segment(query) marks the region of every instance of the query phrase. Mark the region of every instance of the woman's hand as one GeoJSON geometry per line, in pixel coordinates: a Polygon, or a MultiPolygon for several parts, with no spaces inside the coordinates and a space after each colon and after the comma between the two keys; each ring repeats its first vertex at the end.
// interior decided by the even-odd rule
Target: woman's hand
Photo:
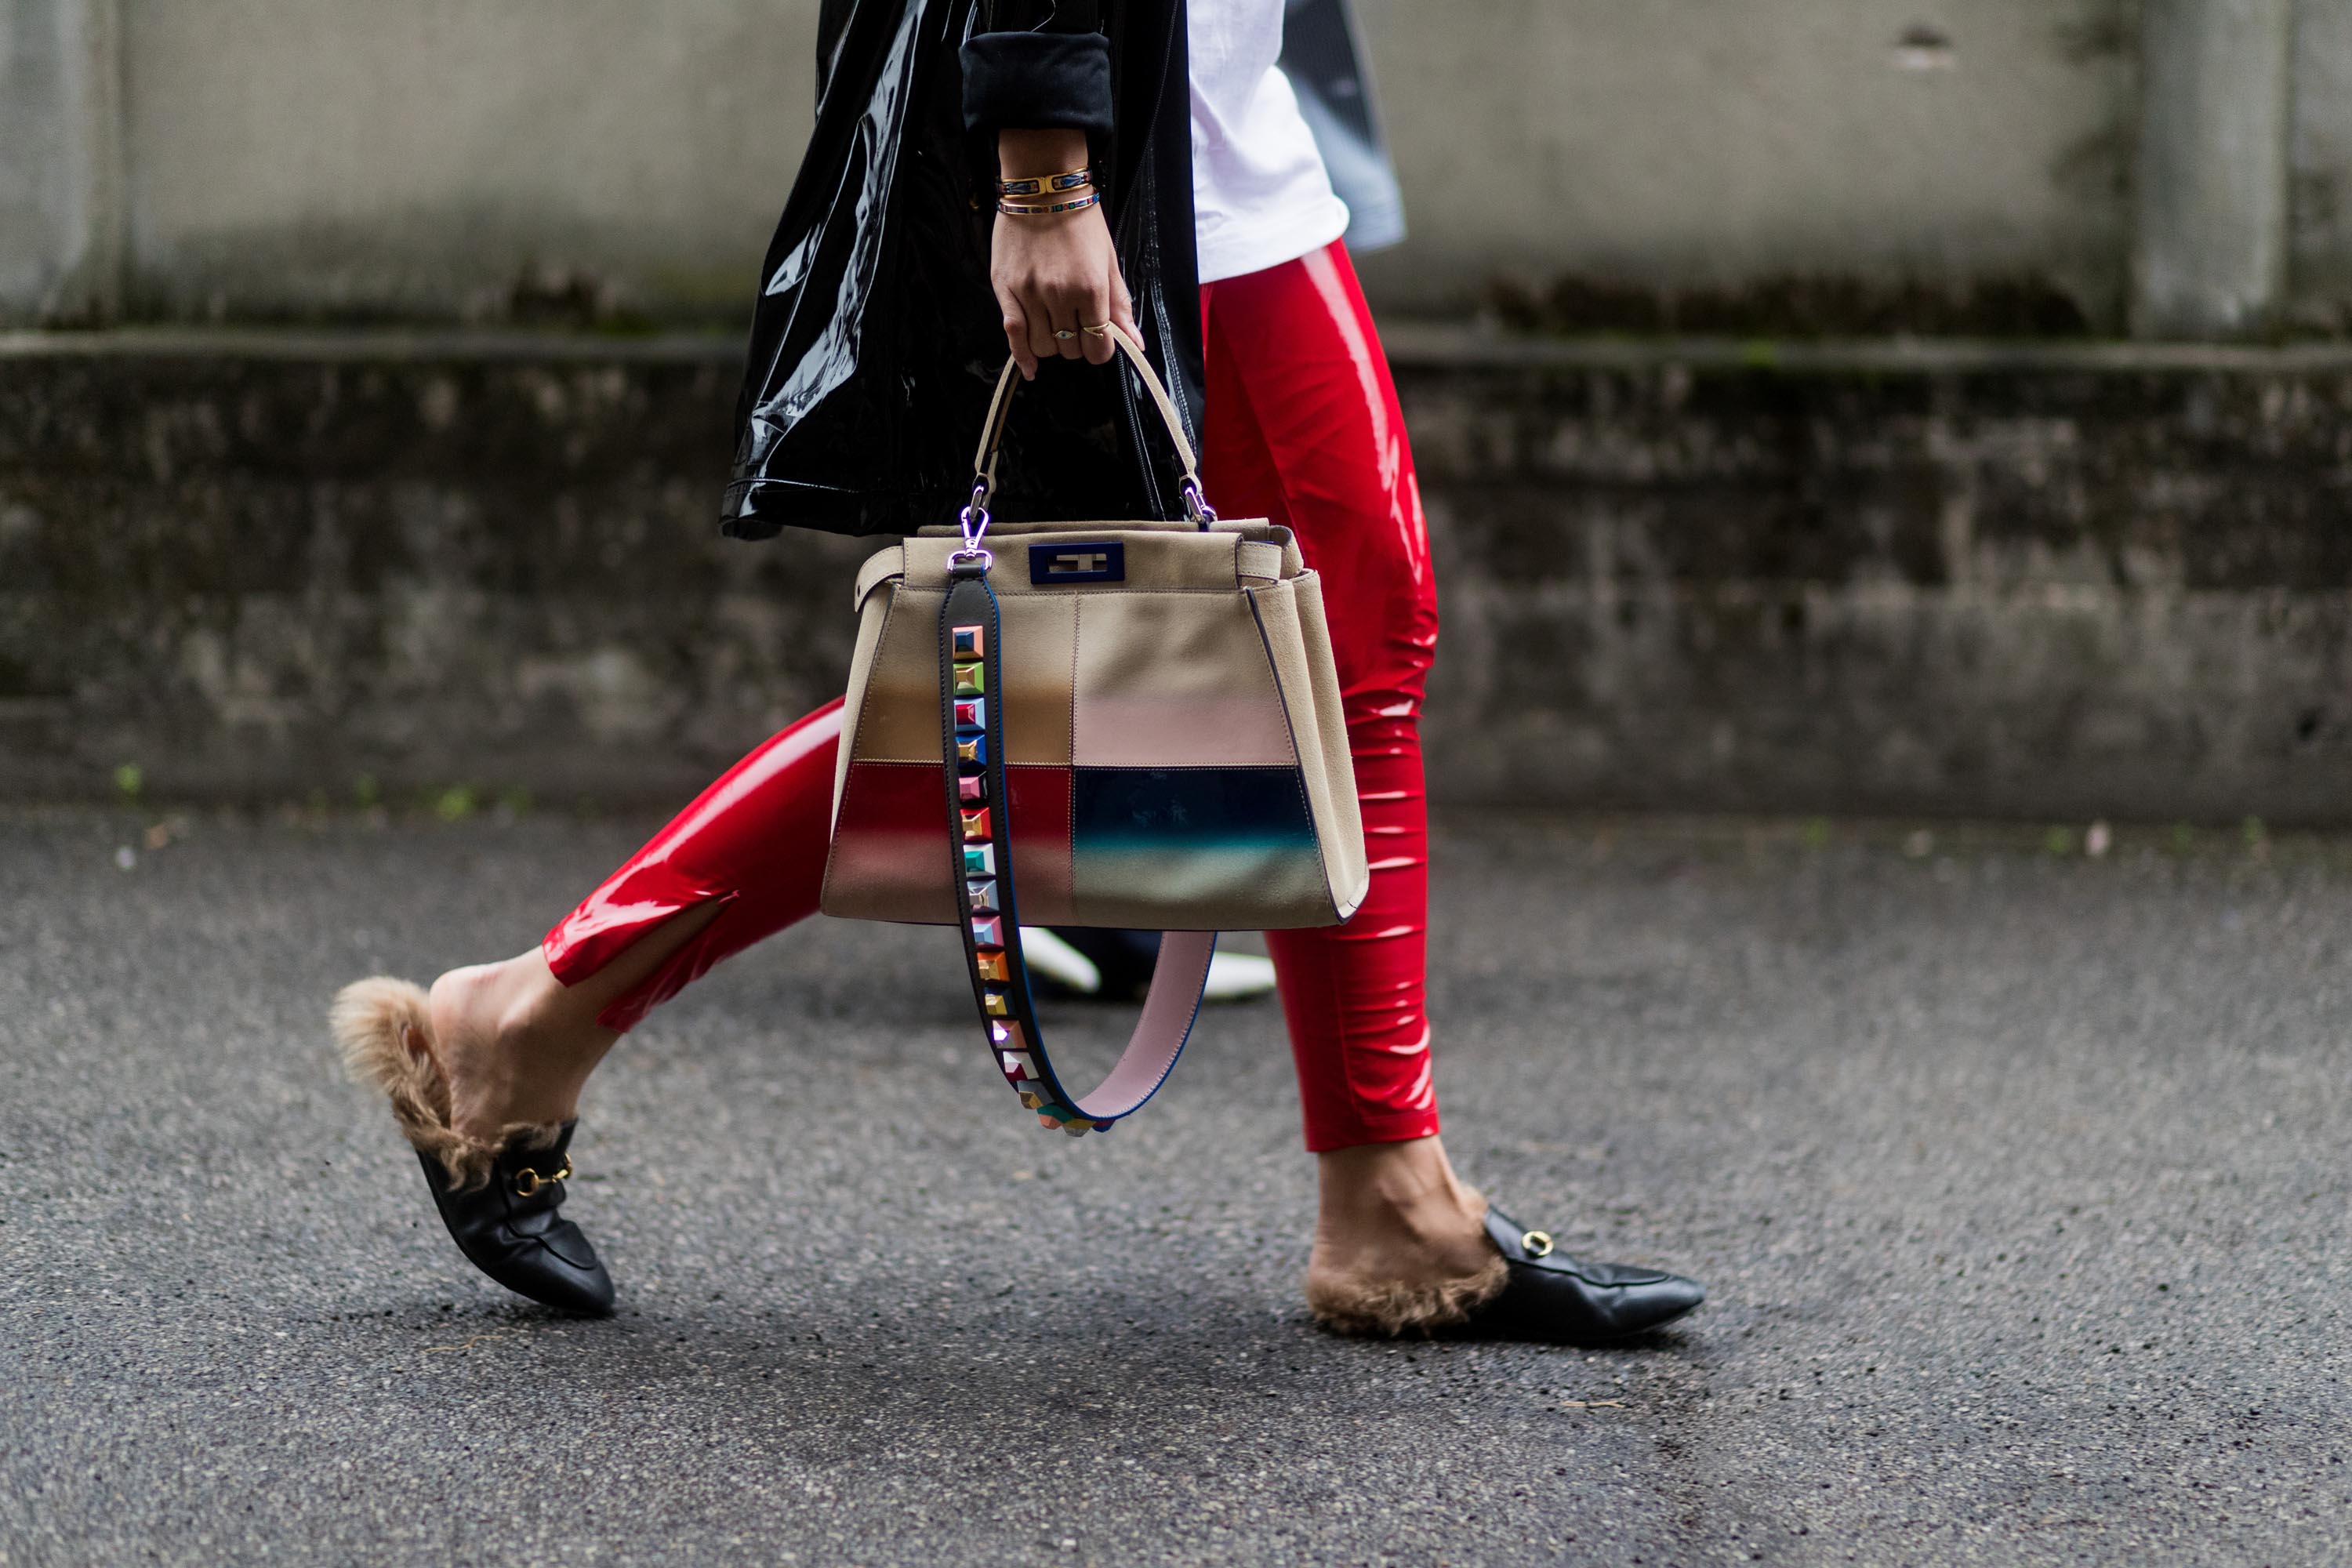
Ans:
{"type": "MultiPolygon", "coordinates": [[[[1053,356],[1106,363],[1117,351],[1108,331],[1085,331],[1112,322],[1134,331],[1131,301],[1120,272],[1101,204],[1079,211],[1043,216],[997,215],[992,236],[991,281],[1001,307],[1007,342],[1024,379],[1034,379],[1040,361],[1053,356]]],[[[1073,131],[1007,131],[1000,133],[1001,178],[1011,179],[1057,174],[1085,165],[1088,155],[1084,133],[1073,131]]]]}

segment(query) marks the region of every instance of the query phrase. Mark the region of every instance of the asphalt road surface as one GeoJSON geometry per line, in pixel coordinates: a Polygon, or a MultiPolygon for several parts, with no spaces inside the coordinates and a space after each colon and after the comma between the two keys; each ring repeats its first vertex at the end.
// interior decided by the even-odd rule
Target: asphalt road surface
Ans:
{"type": "MultiPolygon", "coordinates": [[[[2347,1158],[2352,846],[2124,832],[2104,858],[2021,833],[1455,818],[1439,843],[1433,1006],[1449,1148],[1473,1180],[1569,1247],[1698,1275],[1714,1299],[1676,1331],[1611,1352],[1327,1338],[1299,1304],[1313,1190],[1277,1011],[1266,1004],[1213,1014],[1161,1099],[1112,1136],[1067,1141],[1019,1112],[979,1050],[947,933],[818,921],[737,961],[648,1021],[591,1089],[572,1205],[621,1282],[616,1321],[567,1321],[500,1293],[455,1255],[385,1112],[336,1074],[320,1017],[340,982],[519,952],[635,842],[639,822],[191,819],[21,811],[0,830],[0,1563],[2339,1563],[2352,1560],[2347,1158]]],[[[1123,1021],[1061,1008],[1063,1037],[1106,1057],[1123,1021]]]]}

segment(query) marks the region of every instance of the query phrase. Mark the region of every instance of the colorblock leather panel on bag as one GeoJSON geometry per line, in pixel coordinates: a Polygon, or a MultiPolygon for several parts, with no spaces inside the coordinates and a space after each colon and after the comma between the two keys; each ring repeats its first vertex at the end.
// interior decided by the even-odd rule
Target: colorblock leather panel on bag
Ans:
{"type": "MultiPolygon", "coordinates": [[[[851,762],[834,832],[823,907],[832,916],[951,925],[965,916],[941,847],[944,832],[937,758],[923,763],[851,762]]],[[[1004,770],[1013,827],[1013,853],[1025,918],[1034,923],[1065,922],[1071,913],[1070,773],[1066,768],[1014,765],[1004,770]]]]}
{"type": "Polygon", "coordinates": [[[1079,767],[1072,770],[1071,839],[1080,855],[1095,850],[1188,852],[1195,848],[1312,850],[1315,837],[1296,772],[1285,764],[1277,767],[1079,767]]]}
{"type": "Polygon", "coordinates": [[[1245,599],[1237,592],[1206,603],[1199,595],[1139,593],[1081,600],[1073,710],[1072,762],[1078,766],[1149,766],[1179,760],[1187,764],[1292,768],[1297,761],[1278,691],[1245,599]]]}
{"type": "MultiPolygon", "coordinates": [[[[1076,635],[1076,605],[1066,595],[1003,596],[1000,609],[1006,633],[1003,668],[1008,763],[1066,765],[1071,761],[1071,678],[1076,635]]],[[[928,706],[938,691],[934,623],[942,595],[898,584],[886,590],[896,596],[876,658],[854,742],[856,761],[936,763],[940,740],[928,706]]]]}
{"type": "Polygon", "coordinates": [[[1072,883],[1075,900],[1101,918],[1108,912],[1139,927],[1195,929],[1223,922],[1201,910],[1234,910],[1260,900],[1286,902],[1328,897],[1321,855],[1296,769],[1283,766],[1250,768],[1078,768],[1072,771],[1072,883]]]}

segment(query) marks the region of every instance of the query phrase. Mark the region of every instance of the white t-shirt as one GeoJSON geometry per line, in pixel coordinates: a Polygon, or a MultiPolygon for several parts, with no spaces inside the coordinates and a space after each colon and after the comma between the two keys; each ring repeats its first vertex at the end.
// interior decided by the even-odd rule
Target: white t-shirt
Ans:
{"type": "Polygon", "coordinates": [[[1276,65],[1282,40],[1284,0],[1190,0],[1188,35],[1196,237],[1200,280],[1207,282],[1261,270],[1314,252],[1339,237],[1348,226],[1348,210],[1336,195],[1289,82],[1276,65]]]}

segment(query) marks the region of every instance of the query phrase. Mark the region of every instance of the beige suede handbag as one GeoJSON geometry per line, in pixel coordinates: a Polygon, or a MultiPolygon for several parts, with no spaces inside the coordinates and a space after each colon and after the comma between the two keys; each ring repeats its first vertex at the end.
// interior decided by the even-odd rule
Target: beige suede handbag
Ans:
{"type": "Polygon", "coordinates": [[[1008,360],[989,411],[961,525],[928,530],[868,559],[855,584],[859,626],[845,708],[822,910],[835,917],[957,926],[992,1057],[1026,1107],[1066,1133],[1105,1130],[1145,1102],[1173,1067],[1197,1012],[1217,931],[1322,927],[1348,920],[1370,882],[1363,832],[1319,584],[1287,529],[1261,521],[1221,521],[1202,499],[1194,455],[1166,391],[1136,340],[1114,325],[1118,344],[1158,408],[1181,464],[1185,519],[1071,524],[994,524],[987,509],[1018,373],[1008,360]],[[1161,930],[1165,934],[1141,1019],[1120,1061],[1092,1093],[1074,1094],[1055,1075],[1038,1030],[1020,935],[1022,923],[1161,930]]]}

